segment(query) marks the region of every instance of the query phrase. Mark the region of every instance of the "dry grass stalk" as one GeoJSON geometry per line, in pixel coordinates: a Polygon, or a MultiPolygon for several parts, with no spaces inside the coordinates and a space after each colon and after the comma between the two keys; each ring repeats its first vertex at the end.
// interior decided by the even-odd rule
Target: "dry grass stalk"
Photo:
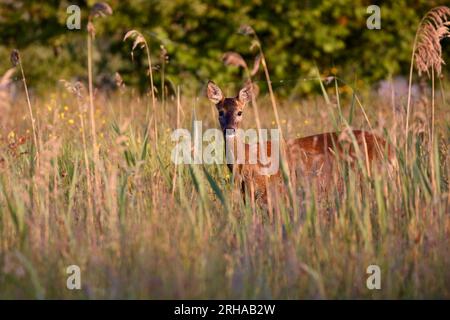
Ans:
{"type": "MultiPolygon", "coordinates": [[[[180,86],[177,86],[177,102],[176,109],[177,107],[176,118],[176,129],[179,129],[180,125],[180,115],[181,103],[180,98],[181,100],[181,95],[180,86]]],[[[178,168],[175,164],[174,168],[172,184],[172,190],[171,195],[173,200],[175,196],[175,191],[177,180],[178,168]]],[[[175,161],[177,164],[178,158],[178,152],[176,155],[175,161]]]]}
{"type": "MultiPolygon", "coordinates": [[[[152,104],[154,125],[154,147],[157,152],[158,148],[158,136],[157,125],[155,93],[154,87],[152,67],[152,62],[149,47],[147,42],[145,38],[139,31],[135,30],[129,30],[125,35],[123,41],[130,39],[134,40],[133,45],[131,52],[132,59],[133,57],[133,53],[135,49],[139,46],[141,49],[145,49],[146,51],[148,66],[148,73],[150,81],[150,91],[152,100],[152,104]]],[[[147,125],[150,126],[150,121],[147,125]]]]}
{"type": "Polygon", "coordinates": [[[93,83],[92,50],[92,42],[95,37],[95,28],[93,23],[93,19],[97,17],[101,17],[112,14],[112,8],[107,4],[103,2],[97,3],[92,7],[89,17],[87,28],[88,33],[87,36],[88,62],[88,80],[89,98],[90,112],[91,130],[93,147],[94,163],[94,172],[95,190],[94,188],[95,196],[96,201],[100,201],[100,174],[98,171],[100,163],[99,158],[99,148],[97,142],[96,134],[95,113],[95,109],[93,95],[93,83]]]}
{"type": "Polygon", "coordinates": [[[442,65],[446,63],[442,58],[442,53],[441,40],[450,36],[450,8],[444,6],[440,6],[429,11],[419,27],[417,33],[417,43],[414,55],[416,67],[420,75],[426,72],[430,76],[431,69],[434,69],[437,75],[440,76],[442,69],[442,65]]]}
{"type": "MultiPolygon", "coordinates": [[[[449,19],[450,15],[450,8],[444,6],[440,6],[432,9],[423,17],[420,23],[415,36],[412,53],[409,80],[409,85],[406,117],[405,138],[405,153],[407,158],[408,150],[408,142],[409,120],[411,101],[411,95],[413,68],[415,62],[420,76],[425,71],[429,76],[431,71],[433,75],[435,71],[438,76],[441,74],[442,66],[445,63],[442,58],[442,50],[440,42],[443,39],[450,36],[450,23],[449,19]]],[[[432,123],[431,127],[434,128],[434,118],[431,119],[432,123]]],[[[434,104],[432,112],[434,115],[434,104]]],[[[432,94],[434,95],[434,89],[432,94]]]]}
{"type": "MultiPolygon", "coordinates": [[[[252,108],[253,110],[257,128],[259,133],[261,131],[261,125],[258,106],[256,100],[257,93],[259,92],[259,88],[253,83],[252,78],[253,74],[250,71],[247,64],[240,54],[235,52],[227,52],[223,55],[222,60],[225,65],[231,65],[243,68],[247,77],[246,83],[245,85],[250,87],[252,108]]],[[[271,197],[269,195],[268,200],[268,210],[271,221],[273,217],[273,209],[271,197]]],[[[254,188],[250,187],[251,201],[251,207],[254,214],[255,212],[255,204],[253,200],[253,189],[254,188]]],[[[265,177],[266,181],[266,185],[270,185],[268,183],[267,177],[265,177]]],[[[252,31],[251,27],[249,27],[252,31]]],[[[235,172],[232,173],[235,174],[235,172]]]]}
{"type": "Polygon", "coordinates": [[[222,59],[223,63],[226,65],[231,65],[244,68],[245,69],[249,68],[248,67],[247,64],[243,58],[239,53],[233,52],[227,52],[223,54],[222,59]]]}
{"type": "MultiPolygon", "coordinates": [[[[284,136],[281,127],[281,123],[279,115],[277,103],[275,97],[272,86],[272,83],[264,54],[261,43],[255,31],[251,26],[247,25],[242,25],[239,30],[239,33],[252,37],[251,49],[256,47],[259,53],[255,60],[255,64],[254,69],[259,70],[259,64],[261,64],[263,68],[266,80],[268,86],[271,103],[280,137],[281,160],[288,173],[289,171],[289,167],[286,160],[287,158],[284,136]]],[[[292,203],[294,207],[294,211],[297,212],[297,206],[294,200],[294,191],[295,187],[292,180],[288,174],[288,185],[290,198],[292,203]]]]}
{"type": "Polygon", "coordinates": [[[118,118],[120,123],[122,119],[123,109],[123,99],[122,97],[125,91],[125,89],[126,87],[122,77],[121,76],[117,71],[115,74],[115,82],[116,86],[119,90],[119,114],[118,118]]]}
{"type": "Polygon", "coordinates": [[[66,89],[76,97],[79,114],[81,129],[81,134],[83,150],[84,162],[86,174],[86,182],[88,194],[87,196],[88,212],[91,219],[92,225],[96,225],[91,195],[94,195],[93,191],[91,179],[91,173],[90,169],[88,153],[87,148],[86,129],[84,115],[87,110],[87,104],[85,100],[85,88],[81,82],[77,82],[73,84],[64,80],[60,80],[64,85],[66,89]]]}
{"type": "Polygon", "coordinates": [[[168,62],[169,62],[169,58],[167,50],[164,46],[165,45],[160,45],[160,52],[161,72],[161,95],[162,107],[164,111],[165,109],[165,97],[166,93],[165,82],[165,67],[168,62]]]}
{"type": "MultiPolygon", "coordinates": [[[[432,171],[434,172],[434,156],[433,149],[434,145],[435,117],[435,75],[440,76],[442,71],[442,66],[445,62],[442,57],[442,53],[441,40],[450,37],[450,8],[442,5],[431,10],[426,14],[418,28],[416,36],[416,49],[414,55],[415,64],[419,74],[426,73],[431,79],[432,85],[431,96],[430,143],[430,163],[432,171]]],[[[433,190],[436,191],[436,183],[434,174],[431,175],[433,190]]]]}
{"type": "Polygon", "coordinates": [[[36,162],[38,166],[39,164],[39,147],[38,143],[36,125],[36,121],[33,114],[30,98],[27,85],[25,76],[21,61],[20,54],[18,50],[14,49],[11,54],[10,58],[12,63],[14,67],[19,66],[24,87],[30,116],[31,124],[32,122],[33,139],[36,150],[36,162]]]}

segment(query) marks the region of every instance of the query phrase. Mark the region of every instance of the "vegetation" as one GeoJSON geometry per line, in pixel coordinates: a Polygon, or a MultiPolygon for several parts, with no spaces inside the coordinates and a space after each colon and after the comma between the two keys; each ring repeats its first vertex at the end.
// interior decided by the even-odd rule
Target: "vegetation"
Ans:
{"type": "MultiPolygon", "coordinates": [[[[96,71],[95,84],[110,89],[113,85],[113,76],[117,71],[121,74],[126,84],[146,90],[146,74],[135,72],[147,64],[146,52],[136,52],[132,64],[129,47],[123,44],[122,40],[127,31],[134,29],[141,31],[149,43],[151,53],[155,58],[154,67],[162,70],[163,64],[160,58],[162,44],[169,58],[166,68],[166,91],[174,93],[176,85],[182,85],[186,92],[198,94],[199,89],[212,74],[217,83],[239,81],[241,70],[224,67],[220,60],[224,51],[238,51],[248,60],[253,60],[254,53],[248,40],[236,33],[241,24],[251,25],[259,35],[268,61],[273,80],[278,88],[278,94],[297,93],[311,93],[315,87],[312,82],[300,82],[296,87],[297,79],[315,77],[315,64],[324,73],[331,74],[336,73],[341,77],[368,87],[377,81],[392,76],[407,74],[415,28],[424,14],[431,8],[443,2],[438,0],[400,0],[383,2],[381,16],[381,30],[370,30],[366,28],[367,7],[375,2],[368,0],[303,1],[295,2],[287,0],[232,1],[173,0],[169,1],[145,0],[113,0],[109,2],[115,13],[110,17],[97,22],[97,39],[93,51],[96,71]],[[278,80],[288,80],[289,86],[280,86],[278,80]]],[[[82,11],[82,30],[68,30],[66,26],[67,8],[73,2],[52,0],[43,2],[16,0],[3,3],[0,15],[0,32],[2,39],[0,46],[0,70],[8,69],[9,54],[13,48],[19,49],[24,56],[33,57],[24,62],[32,86],[41,93],[46,91],[48,84],[55,85],[59,80],[76,78],[85,82],[87,75],[83,72],[86,64],[85,27],[88,21],[89,9],[96,0],[77,1],[82,11]]],[[[162,78],[158,72],[155,76],[155,86],[160,91],[162,78]]],[[[448,60],[448,50],[444,50],[444,57],[448,60]]],[[[265,80],[262,75],[256,80],[265,80]]],[[[443,44],[448,47],[448,40],[443,44]]]]}
{"type": "MultiPolygon", "coordinates": [[[[95,9],[109,14],[109,7],[93,6],[90,32],[80,31],[80,39],[52,26],[53,33],[32,42],[26,32],[45,28],[39,18],[35,29],[26,24],[17,42],[20,48],[11,57],[20,80],[16,100],[0,100],[0,298],[399,298],[450,298],[450,186],[450,117],[446,82],[424,78],[420,96],[410,98],[410,123],[406,125],[407,96],[397,100],[395,93],[381,95],[353,84],[353,76],[328,77],[322,66],[335,67],[326,54],[348,67],[361,60],[361,70],[353,70],[358,76],[370,71],[374,80],[419,66],[422,73],[438,65],[420,66],[421,51],[410,61],[414,32],[426,2],[414,1],[418,8],[403,6],[402,19],[394,18],[401,41],[391,32],[362,32],[359,39],[379,36],[394,41],[387,54],[376,54],[375,46],[369,59],[357,47],[346,30],[358,29],[350,17],[344,26],[315,20],[311,17],[339,17],[362,11],[343,0],[333,6],[327,1],[306,5],[307,11],[288,6],[292,3],[264,4],[242,5],[231,14],[219,16],[232,7],[222,0],[215,7],[195,1],[170,3],[111,1],[112,16],[93,20],[95,9]],[[394,146],[399,168],[391,173],[386,163],[370,175],[359,162],[360,171],[351,170],[345,162],[339,163],[344,183],[342,191],[333,184],[327,197],[320,198],[301,180],[290,186],[290,194],[274,194],[271,209],[244,200],[225,165],[174,165],[170,158],[172,149],[171,133],[177,128],[191,128],[193,120],[203,120],[203,129],[219,127],[214,107],[187,83],[193,77],[203,80],[212,78],[233,93],[235,83],[228,80],[250,77],[260,80],[261,93],[246,112],[244,127],[281,128],[286,139],[335,130],[345,133],[349,127],[368,129],[382,136],[394,146]],[[280,88],[270,86],[270,79],[289,75],[305,59],[305,68],[312,68],[308,85],[321,91],[301,100],[280,95],[280,88]],[[43,61],[32,53],[44,47],[43,57],[57,37],[63,37],[80,54],[65,68],[60,57],[43,61]],[[176,39],[178,48],[171,42],[163,43],[171,59],[167,68],[151,69],[152,62],[158,59],[154,37],[148,24],[160,35],[166,32],[176,39]],[[367,266],[377,264],[382,271],[381,290],[367,290],[367,266]],[[67,266],[80,265],[82,290],[67,290],[67,266]],[[238,47],[246,61],[254,61],[256,53],[245,52],[252,40],[256,41],[263,73],[242,63],[238,47]],[[249,37],[236,33],[235,26],[259,8],[261,13],[246,30],[249,37]],[[287,43],[284,37],[296,37],[285,21],[300,24],[298,37],[311,40],[305,47],[295,39],[287,43]],[[61,79],[37,95],[29,96],[29,89],[50,78],[61,79]],[[101,85],[101,73],[113,75],[117,70],[112,91],[101,85]],[[152,93],[164,77],[171,89],[170,94],[152,93]],[[141,96],[131,84],[141,78],[149,94],[141,96]],[[114,55],[129,56],[132,44],[147,50],[134,50],[135,61],[116,59],[114,55]],[[322,35],[333,29],[336,40],[325,44],[322,35]],[[219,59],[229,49],[227,64],[244,67],[223,66],[219,59]],[[270,13],[287,14],[288,20],[275,19],[270,13]]],[[[51,3],[34,10],[47,17],[54,17],[59,5],[51,3]]],[[[14,76],[9,64],[0,83],[0,96],[14,76]]],[[[296,83],[285,84],[287,91],[294,90],[296,83]]],[[[297,77],[310,69],[296,69],[297,77]]],[[[7,29],[0,31],[10,42],[7,29]]],[[[388,16],[401,11],[385,10],[388,16]]],[[[395,1],[399,7],[407,1],[395,1]]],[[[17,14],[6,9],[3,14],[17,14]]]]}

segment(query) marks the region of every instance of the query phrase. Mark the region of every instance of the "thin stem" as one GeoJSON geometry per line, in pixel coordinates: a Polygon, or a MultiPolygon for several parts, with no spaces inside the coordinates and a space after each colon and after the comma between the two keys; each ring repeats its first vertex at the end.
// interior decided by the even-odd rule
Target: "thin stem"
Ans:
{"type": "MultiPolygon", "coordinates": [[[[280,136],[280,149],[282,156],[281,161],[285,166],[288,173],[290,172],[285,143],[284,136],[281,127],[275,95],[274,94],[270,77],[265,57],[258,36],[254,32],[254,38],[258,44],[258,48],[261,56],[261,61],[264,71],[269,90],[269,93],[274,114],[280,136]]],[[[294,175],[288,174],[288,185],[289,193],[291,200],[293,206],[294,212],[297,212],[297,205],[295,200],[294,183],[294,175]]]]}
{"type": "Polygon", "coordinates": [[[431,116],[430,135],[431,135],[430,140],[430,153],[431,171],[433,192],[436,193],[437,188],[436,187],[435,165],[435,161],[434,144],[434,124],[435,102],[435,77],[434,66],[432,66],[431,71],[432,91],[431,96],[432,94],[432,100],[431,104],[432,104],[431,116]]]}
{"type": "Polygon", "coordinates": [[[39,166],[39,147],[37,137],[36,127],[32,109],[28,90],[26,80],[21,61],[19,60],[19,66],[21,71],[22,79],[23,82],[26,95],[27,103],[30,115],[32,126],[34,144],[36,149],[36,162],[39,166]]]}
{"type": "Polygon", "coordinates": [[[409,123],[409,118],[411,105],[412,83],[413,72],[414,62],[414,57],[417,45],[418,38],[418,34],[421,27],[427,16],[427,15],[422,18],[416,31],[415,37],[414,39],[412,52],[411,56],[411,60],[409,78],[408,92],[407,107],[406,119],[405,134],[405,159],[409,158],[408,157],[408,145],[409,123]]]}
{"type": "Polygon", "coordinates": [[[431,120],[431,138],[430,140],[432,145],[433,145],[434,133],[434,127],[435,109],[435,77],[434,66],[432,66],[432,101],[431,120]]]}
{"type": "Polygon", "coordinates": [[[414,56],[416,44],[416,40],[415,39],[414,43],[412,55],[411,60],[410,70],[409,79],[408,91],[407,110],[406,116],[405,137],[405,158],[407,158],[408,152],[408,141],[409,121],[410,108],[411,102],[412,80],[413,72],[414,60],[414,56]]]}
{"type": "MultiPolygon", "coordinates": [[[[247,75],[248,80],[252,89],[251,99],[252,107],[254,114],[258,132],[259,136],[258,139],[258,143],[260,143],[262,148],[262,137],[261,124],[259,114],[259,109],[256,100],[256,98],[253,92],[253,84],[250,71],[246,65],[244,68],[247,75]]],[[[254,194],[253,185],[250,185],[250,190],[251,206],[254,216],[256,211],[254,200],[254,194]]],[[[271,198],[269,194],[267,189],[266,191],[267,192],[268,210],[270,219],[272,220],[272,214],[273,210],[271,198]]],[[[269,185],[268,177],[264,175],[266,187],[269,185]]],[[[236,166],[233,166],[233,175],[235,175],[236,166]]],[[[244,196],[245,198],[245,193],[244,196]]]]}
{"type": "Polygon", "coordinates": [[[157,150],[158,142],[157,120],[156,111],[156,107],[154,91],[154,86],[152,70],[152,65],[150,53],[148,45],[146,41],[145,42],[145,46],[146,50],[149,69],[150,87],[151,85],[150,92],[151,90],[152,104],[153,113],[154,127],[155,146],[155,150],[157,150]]]}
{"type": "MultiPolygon", "coordinates": [[[[173,175],[172,186],[172,200],[174,199],[175,193],[175,188],[177,179],[178,167],[177,162],[178,164],[178,153],[177,151],[175,158],[175,163],[173,175]]],[[[178,129],[180,125],[180,110],[181,106],[180,97],[181,95],[180,90],[180,86],[177,86],[177,109],[176,124],[176,128],[178,129]]]]}
{"type": "Polygon", "coordinates": [[[161,66],[162,64],[161,73],[161,95],[162,107],[164,111],[165,109],[165,55],[163,55],[162,57],[161,66]]]}
{"type": "Polygon", "coordinates": [[[84,121],[84,116],[80,100],[78,97],[77,100],[78,107],[80,114],[81,132],[83,148],[84,161],[86,173],[86,183],[88,192],[87,196],[87,200],[89,213],[93,223],[95,222],[93,218],[94,218],[94,212],[92,202],[92,194],[91,175],[90,171],[88,154],[87,150],[86,133],[84,121]]]}
{"type": "MultiPolygon", "coordinates": [[[[94,167],[94,185],[95,183],[94,192],[95,193],[94,202],[95,211],[98,209],[95,202],[100,201],[100,185],[98,168],[99,164],[99,151],[96,136],[95,111],[93,95],[93,84],[92,55],[92,36],[90,32],[88,32],[87,40],[88,56],[88,83],[89,95],[90,113],[91,131],[93,147],[94,167]]],[[[97,217],[98,228],[100,228],[100,217],[97,217]]]]}

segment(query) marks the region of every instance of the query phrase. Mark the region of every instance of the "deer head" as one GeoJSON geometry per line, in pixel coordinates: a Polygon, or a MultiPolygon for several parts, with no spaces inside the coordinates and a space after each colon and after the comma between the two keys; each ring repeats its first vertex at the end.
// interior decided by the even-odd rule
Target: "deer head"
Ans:
{"type": "Polygon", "coordinates": [[[252,98],[252,91],[250,83],[241,89],[236,97],[229,98],[225,98],[220,88],[213,82],[209,80],[207,87],[207,96],[211,102],[215,104],[218,111],[220,125],[225,137],[233,137],[235,134],[243,118],[243,114],[245,107],[252,98]]]}

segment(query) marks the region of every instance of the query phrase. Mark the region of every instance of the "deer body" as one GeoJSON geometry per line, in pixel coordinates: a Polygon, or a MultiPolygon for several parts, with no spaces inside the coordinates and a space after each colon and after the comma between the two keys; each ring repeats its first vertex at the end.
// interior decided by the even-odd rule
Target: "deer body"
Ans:
{"type": "MultiPolygon", "coordinates": [[[[345,159],[354,166],[359,155],[362,159],[369,173],[373,162],[377,162],[386,154],[390,162],[393,163],[393,153],[390,146],[381,138],[368,132],[359,130],[353,130],[349,132],[338,133],[336,132],[324,133],[301,138],[286,140],[285,146],[286,158],[291,179],[307,179],[307,181],[314,181],[322,190],[326,190],[327,186],[331,185],[336,172],[336,166],[338,158],[345,159]]],[[[264,174],[264,168],[268,167],[259,163],[250,164],[249,160],[252,152],[256,152],[258,160],[262,151],[270,158],[273,152],[280,152],[273,148],[271,140],[263,143],[265,150],[261,150],[260,142],[255,148],[248,144],[244,144],[245,154],[245,162],[240,164],[229,164],[228,166],[231,171],[242,179],[243,189],[247,186],[256,197],[265,198],[269,187],[279,185],[282,180],[280,167],[275,174],[270,175],[264,174]]],[[[233,98],[225,98],[219,88],[210,80],[207,90],[207,96],[217,107],[219,114],[219,120],[227,145],[237,139],[235,133],[242,119],[244,108],[251,99],[251,87],[247,86],[241,89],[237,97],[233,98]]]]}

